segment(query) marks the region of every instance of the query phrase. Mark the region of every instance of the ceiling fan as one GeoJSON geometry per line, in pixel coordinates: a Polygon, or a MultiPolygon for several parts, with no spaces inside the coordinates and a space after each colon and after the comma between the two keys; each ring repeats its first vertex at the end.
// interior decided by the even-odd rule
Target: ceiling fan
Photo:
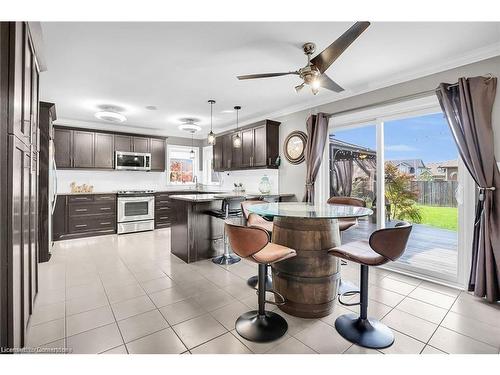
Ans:
{"type": "Polygon", "coordinates": [[[357,22],[352,26],[324,50],[319,54],[312,58],[310,57],[315,51],[316,45],[311,42],[303,44],[303,50],[307,57],[307,64],[303,67],[295,71],[276,73],[252,74],[248,75],[236,76],[240,80],[274,77],[288,75],[298,75],[304,81],[294,89],[299,92],[306,84],[310,86],[313,94],[316,95],[319,91],[320,87],[336,92],[344,91],[344,89],[325,74],[325,72],[331,65],[369,26],[371,22],[357,22]]]}

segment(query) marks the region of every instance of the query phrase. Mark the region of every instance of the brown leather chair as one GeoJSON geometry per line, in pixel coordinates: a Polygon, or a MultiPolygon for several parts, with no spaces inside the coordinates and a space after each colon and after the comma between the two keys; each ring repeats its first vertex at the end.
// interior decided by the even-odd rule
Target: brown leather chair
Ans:
{"type": "MultiPolygon", "coordinates": [[[[241,202],[241,207],[243,215],[246,220],[248,226],[260,227],[268,232],[270,236],[272,235],[273,223],[272,221],[267,221],[261,216],[257,214],[249,212],[248,207],[253,205],[267,203],[260,199],[249,199],[241,202]]],[[[256,289],[258,284],[258,276],[256,275],[251,277],[247,280],[247,284],[252,288],[256,289]]],[[[268,273],[266,280],[266,290],[272,290],[272,279],[270,274],[268,273]]]]}
{"type": "MultiPolygon", "coordinates": [[[[328,199],[327,202],[329,204],[346,205],[360,207],[366,207],[366,202],[363,200],[358,198],[352,197],[339,196],[335,196],[328,199]]],[[[339,228],[340,232],[342,232],[356,225],[357,223],[357,219],[346,218],[344,219],[338,219],[339,224],[339,228]]]]}
{"type": "MultiPolygon", "coordinates": [[[[248,259],[258,264],[258,271],[259,285],[264,285],[267,274],[267,266],[271,264],[296,256],[295,250],[276,244],[270,242],[269,233],[263,229],[258,227],[248,227],[233,224],[226,221],[225,228],[231,246],[234,252],[241,257],[248,259]]],[[[284,335],[288,328],[286,320],[278,314],[265,310],[265,302],[277,304],[284,303],[283,297],[277,293],[270,291],[279,297],[279,302],[274,302],[266,301],[265,296],[266,292],[266,288],[258,288],[258,310],[249,311],[240,316],[236,322],[236,330],[240,336],[250,341],[257,342],[267,342],[275,340],[284,335]]]]}
{"type": "Polygon", "coordinates": [[[377,230],[372,233],[368,241],[355,241],[330,249],[329,253],[334,256],[355,262],[360,264],[361,269],[360,282],[361,288],[359,292],[348,292],[339,298],[340,303],[347,306],[360,305],[360,315],[352,314],[345,314],[338,317],[335,322],[335,326],[338,332],[347,340],[358,345],[369,348],[379,349],[391,346],[394,341],[394,336],[391,330],[379,321],[367,316],[368,302],[368,274],[369,266],[379,266],[391,261],[395,261],[404,253],[412,228],[411,224],[404,222],[399,222],[394,227],[377,230]],[[355,293],[360,293],[360,301],[356,303],[346,303],[340,298],[345,295],[351,295],[355,293]]]}

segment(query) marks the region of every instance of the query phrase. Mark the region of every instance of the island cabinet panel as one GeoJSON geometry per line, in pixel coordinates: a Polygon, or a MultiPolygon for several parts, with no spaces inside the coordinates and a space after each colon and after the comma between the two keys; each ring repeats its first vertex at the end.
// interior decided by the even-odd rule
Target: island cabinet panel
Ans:
{"type": "Polygon", "coordinates": [[[75,195],[58,196],[58,198],[53,216],[53,239],[58,240],[102,235],[116,233],[116,194],[79,194],[75,195]]]}
{"type": "Polygon", "coordinates": [[[165,149],[166,151],[165,143],[164,139],[155,138],[151,138],[150,144],[151,158],[151,171],[165,171],[166,156],[165,149]]]}
{"type": "Polygon", "coordinates": [[[142,137],[133,137],[132,141],[133,147],[133,152],[142,153],[146,153],[150,152],[150,138],[142,137]]]}
{"type": "Polygon", "coordinates": [[[72,155],[73,153],[73,168],[90,168],[94,167],[94,137],[95,133],[91,132],[75,130],[73,132],[72,155]]]}
{"type": "Polygon", "coordinates": [[[72,168],[72,130],[60,128],[54,128],[54,140],[55,158],[56,168],[72,168]]]}
{"type": "Polygon", "coordinates": [[[263,168],[278,168],[276,161],[279,155],[279,122],[268,120],[247,126],[237,132],[235,131],[220,135],[216,139],[216,143],[213,149],[214,171],[220,171],[263,168]],[[242,143],[240,148],[233,147],[233,141],[236,134],[239,134],[242,143]]]}
{"type": "Polygon", "coordinates": [[[100,133],[95,133],[94,166],[95,168],[110,169],[114,168],[114,138],[112,134],[100,133]]]}
{"type": "Polygon", "coordinates": [[[114,135],[115,149],[115,151],[132,152],[133,147],[132,142],[132,138],[131,136],[123,135],[114,135]]]}

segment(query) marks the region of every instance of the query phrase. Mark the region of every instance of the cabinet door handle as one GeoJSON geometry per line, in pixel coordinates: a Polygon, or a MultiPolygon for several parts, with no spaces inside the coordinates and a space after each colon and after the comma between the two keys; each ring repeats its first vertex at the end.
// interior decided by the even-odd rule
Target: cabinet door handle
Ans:
{"type": "Polygon", "coordinates": [[[167,216],[163,216],[158,218],[161,220],[165,219],[169,219],[169,217],[167,216]]]}
{"type": "Polygon", "coordinates": [[[158,210],[170,210],[170,207],[159,207],[158,210]]]}
{"type": "Polygon", "coordinates": [[[100,210],[111,210],[111,208],[107,207],[101,207],[100,210]]]}
{"type": "Polygon", "coordinates": [[[101,222],[100,225],[106,225],[113,224],[111,222],[101,222]]]}
{"type": "Polygon", "coordinates": [[[74,226],[77,228],[84,227],[87,227],[87,224],[79,224],[74,226]]]}
{"type": "Polygon", "coordinates": [[[81,209],[77,209],[74,211],[79,212],[86,212],[89,210],[85,208],[81,209]]]}
{"type": "Polygon", "coordinates": [[[86,197],[74,197],[73,200],[88,200],[88,198],[86,197]]]}

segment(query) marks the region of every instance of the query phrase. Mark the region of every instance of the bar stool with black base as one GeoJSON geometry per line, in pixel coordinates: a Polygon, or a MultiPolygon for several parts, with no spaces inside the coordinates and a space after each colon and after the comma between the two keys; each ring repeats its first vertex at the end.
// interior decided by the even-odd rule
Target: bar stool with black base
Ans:
{"type": "MultiPolygon", "coordinates": [[[[226,231],[228,235],[231,246],[235,253],[258,264],[258,271],[259,285],[264,285],[267,274],[267,265],[274,263],[296,256],[295,250],[279,245],[270,242],[269,234],[264,229],[257,227],[247,227],[233,224],[226,222],[226,231]]],[[[258,310],[254,310],[243,314],[237,319],[235,328],[238,334],[249,341],[256,342],[268,342],[273,341],[283,336],[288,329],[288,325],[285,319],[276,313],[265,310],[265,303],[284,304],[284,298],[279,294],[271,290],[277,298],[278,302],[266,301],[266,292],[265,288],[258,288],[258,310]]]]}
{"type": "MultiPolygon", "coordinates": [[[[329,253],[334,256],[352,261],[360,264],[361,269],[360,284],[360,303],[344,303],[340,295],[339,299],[340,303],[347,306],[360,305],[360,315],[352,314],[345,314],[338,317],[335,322],[335,327],[341,336],[353,343],[367,348],[380,349],[391,346],[394,341],[394,336],[391,330],[378,320],[368,317],[367,313],[368,307],[368,276],[369,266],[379,266],[391,261],[395,261],[404,253],[412,227],[409,223],[401,222],[394,227],[378,230],[372,233],[368,241],[355,241],[330,249],[329,253]]],[[[351,292],[347,292],[344,296],[354,294],[351,292]]]]}
{"type": "MultiPolygon", "coordinates": [[[[366,202],[360,198],[341,196],[335,196],[328,199],[326,203],[331,204],[344,205],[360,207],[366,207],[366,202]]],[[[347,280],[343,280],[342,277],[339,281],[338,293],[339,295],[344,294],[348,292],[354,293],[359,292],[359,287],[353,283],[347,280]]],[[[356,226],[358,222],[356,218],[342,218],[338,220],[339,226],[339,230],[342,238],[342,233],[356,226]]],[[[347,265],[347,262],[343,261],[342,260],[341,265],[347,265]]]]}
{"type": "MultiPolygon", "coordinates": [[[[207,211],[207,214],[222,220],[226,220],[230,218],[241,217],[241,210],[239,207],[240,202],[245,198],[227,198],[222,200],[222,204],[221,209],[215,209],[207,211]],[[233,207],[237,204],[237,208],[233,207]]],[[[228,265],[233,264],[239,262],[241,258],[231,253],[229,247],[227,236],[224,226],[223,238],[222,236],[224,251],[223,255],[218,256],[212,259],[212,262],[222,265],[228,265]]]]}
{"type": "MultiPolygon", "coordinates": [[[[259,227],[267,231],[270,237],[272,236],[273,222],[265,219],[259,215],[249,212],[248,207],[252,205],[261,204],[267,203],[260,199],[249,199],[241,202],[241,206],[243,215],[246,220],[247,226],[252,226],[259,227]]],[[[247,285],[254,289],[257,289],[258,283],[258,275],[250,277],[247,281],[247,285]]],[[[272,290],[272,278],[270,273],[268,271],[266,278],[266,290],[272,290]]]]}

